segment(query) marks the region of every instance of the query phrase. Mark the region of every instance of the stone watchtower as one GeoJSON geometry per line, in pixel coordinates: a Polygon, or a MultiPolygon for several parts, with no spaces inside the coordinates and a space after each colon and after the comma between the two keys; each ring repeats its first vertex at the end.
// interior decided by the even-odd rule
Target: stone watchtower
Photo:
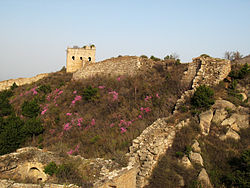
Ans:
{"type": "Polygon", "coordinates": [[[81,48],[77,46],[75,46],[72,48],[67,48],[67,57],[66,68],[67,72],[75,72],[83,67],[87,61],[88,62],[95,63],[95,59],[96,47],[93,45],[89,45],[91,46],[85,46],[81,48]]]}

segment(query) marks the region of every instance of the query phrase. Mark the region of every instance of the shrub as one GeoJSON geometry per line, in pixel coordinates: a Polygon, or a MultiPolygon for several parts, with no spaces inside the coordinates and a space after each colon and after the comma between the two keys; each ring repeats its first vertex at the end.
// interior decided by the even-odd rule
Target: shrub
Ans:
{"type": "Polygon", "coordinates": [[[40,92],[44,92],[42,93],[47,94],[51,92],[52,91],[50,85],[46,85],[44,84],[40,86],[39,86],[37,90],[40,92]]]}
{"type": "Polygon", "coordinates": [[[44,171],[45,173],[50,175],[51,177],[52,175],[57,173],[58,168],[55,162],[51,162],[44,167],[44,171]]]}
{"type": "Polygon", "coordinates": [[[139,57],[147,59],[149,58],[145,55],[142,55],[139,57]]]}
{"type": "Polygon", "coordinates": [[[203,58],[211,57],[207,54],[201,54],[200,57],[205,57],[203,58]]]}
{"type": "Polygon", "coordinates": [[[25,137],[24,136],[21,131],[22,128],[24,123],[23,122],[20,118],[15,116],[14,114],[6,119],[2,119],[0,122],[0,131],[1,129],[0,136],[0,155],[1,155],[13,152],[14,151],[23,143],[25,137]]]}
{"type": "Polygon", "coordinates": [[[42,133],[43,133],[44,129],[44,127],[43,127],[40,119],[36,119],[35,117],[32,118],[27,120],[24,125],[22,130],[25,135],[30,136],[34,135],[38,135],[42,133]]]}
{"type": "Polygon", "coordinates": [[[11,90],[13,90],[18,87],[16,83],[14,82],[12,86],[11,85],[11,90]]]}
{"type": "Polygon", "coordinates": [[[11,114],[13,110],[13,109],[10,103],[9,104],[9,99],[7,98],[0,98],[0,117],[2,116],[6,116],[11,114]]]}
{"type": "Polygon", "coordinates": [[[37,101],[33,99],[34,100],[28,101],[24,101],[24,103],[22,105],[22,115],[27,116],[25,117],[30,117],[30,118],[38,116],[38,115],[40,112],[40,107],[37,102],[37,101]]]}
{"type": "Polygon", "coordinates": [[[96,88],[92,88],[92,86],[89,86],[85,88],[82,93],[82,96],[85,101],[91,101],[96,99],[97,97],[98,99],[98,89],[96,88]]]}
{"type": "Polygon", "coordinates": [[[149,58],[154,61],[160,61],[162,59],[152,56],[149,58]]]}
{"type": "Polygon", "coordinates": [[[194,107],[203,108],[207,109],[211,107],[210,106],[214,104],[214,92],[210,87],[203,85],[197,88],[192,98],[191,99],[191,103],[194,107]]]}
{"type": "Polygon", "coordinates": [[[250,72],[250,67],[246,62],[243,67],[239,70],[232,70],[229,74],[229,76],[233,79],[242,79],[246,77],[250,72]]]}

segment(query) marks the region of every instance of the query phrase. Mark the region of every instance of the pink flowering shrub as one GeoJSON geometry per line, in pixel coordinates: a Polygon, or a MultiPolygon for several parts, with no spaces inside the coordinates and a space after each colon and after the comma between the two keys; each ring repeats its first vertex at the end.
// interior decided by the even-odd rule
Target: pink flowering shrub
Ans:
{"type": "Polygon", "coordinates": [[[143,100],[148,101],[153,97],[150,96],[145,96],[147,97],[143,100]]]}
{"type": "Polygon", "coordinates": [[[104,86],[98,86],[99,89],[104,89],[106,87],[104,86]]]}
{"type": "Polygon", "coordinates": [[[115,91],[110,92],[108,93],[113,96],[112,101],[114,101],[118,100],[118,93],[115,91]]]}
{"type": "Polygon", "coordinates": [[[71,129],[73,127],[69,125],[71,124],[70,123],[66,123],[64,126],[64,131],[67,131],[71,129]]]}

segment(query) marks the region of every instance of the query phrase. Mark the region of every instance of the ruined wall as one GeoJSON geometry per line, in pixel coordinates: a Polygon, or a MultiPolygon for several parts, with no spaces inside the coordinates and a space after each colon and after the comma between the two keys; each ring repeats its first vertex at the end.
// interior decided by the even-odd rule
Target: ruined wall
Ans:
{"type": "Polygon", "coordinates": [[[132,145],[129,149],[131,151],[127,155],[129,158],[129,166],[138,166],[138,173],[136,179],[136,187],[141,188],[148,184],[148,179],[151,175],[153,170],[156,165],[159,158],[161,156],[172,146],[175,137],[176,131],[189,124],[189,119],[174,124],[172,123],[167,123],[167,121],[170,117],[168,118],[163,118],[159,119],[152,124],[143,131],[140,136],[133,140],[132,145]]]}
{"type": "Polygon", "coordinates": [[[25,78],[11,79],[3,81],[0,82],[0,91],[8,89],[14,84],[12,83],[16,83],[19,86],[27,84],[30,84],[39,80],[43,78],[48,76],[50,74],[46,73],[42,73],[44,74],[40,74],[30,78],[25,78]]]}
{"type": "Polygon", "coordinates": [[[74,72],[82,68],[86,62],[96,63],[95,62],[95,58],[96,48],[93,46],[86,46],[82,48],[67,48],[67,53],[66,68],[67,72],[74,72]]]}
{"type": "Polygon", "coordinates": [[[84,78],[91,77],[97,75],[110,75],[114,76],[119,75],[133,75],[137,73],[143,64],[141,60],[141,58],[134,56],[122,56],[124,57],[113,58],[109,59],[99,62],[93,64],[89,63],[85,64],[85,66],[84,67],[73,74],[73,79],[76,80],[84,78]]]}
{"type": "Polygon", "coordinates": [[[225,78],[226,78],[229,73],[231,70],[231,62],[228,60],[221,59],[208,57],[200,57],[194,58],[192,63],[189,64],[188,69],[184,75],[181,81],[185,84],[190,84],[191,86],[190,90],[185,91],[180,98],[180,99],[177,100],[175,108],[174,113],[178,113],[178,109],[183,105],[185,105],[186,101],[190,99],[193,95],[197,87],[204,85],[213,86],[217,84],[225,78]]]}

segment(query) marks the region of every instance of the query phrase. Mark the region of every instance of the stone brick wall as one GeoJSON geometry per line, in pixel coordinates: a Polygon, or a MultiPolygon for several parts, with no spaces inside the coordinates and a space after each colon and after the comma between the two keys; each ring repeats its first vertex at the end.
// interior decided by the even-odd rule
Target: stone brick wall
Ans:
{"type": "Polygon", "coordinates": [[[14,84],[12,83],[16,83],[19,86],[27,84],[30,84],[39,80],[43,78],[48,76],[49,74],[47,73],[43,73],[45,74],[40,74],[30,78],[25,78],[11,79],[3,81],[0,82],[0,91],[8,89],[14,84]]]}
{"type": "Polygon", "coordinates": [[[150,62],[152,61],[145,61],[141,58],[134,56],[122,56],[124,57],[113,58],[105,60],[100,62],[94,63],[86,63],[85,66],[73,74],[73,79],[75,80],[79,80],[79,79],[91,77],[97,75],[117,76],[120,75],[134,75],[136,74],[144,67],[150,66],[150,62]]]}
{"type": "Polygon", "coordinates": [[[226,78],[229,73],[231,70],[231,62],[228,60],[221,59],[208,57],[200,57],[194,58],[192,63],[189,64],[188,69],[188,70],[182,79],[183,83],[192,85],[191,86],[191,88],[183,93],[180,99],[178,99],[175,107],[174,114],[178,113],[178,109],[183,105],[185,105],[186,101],[190,99],[194,93],[197,87],[204,85],[213,86],[217,84],[225,78],[226,78]]]}
{"type": "Polygon", "coordinates": [[[82,68],[86,62],[95,63],[95,58],[96,48],[93,46],[86,46],[82,48],[67,48],[67,57],[66,68],[67,72],[74,72],[82,68]]]}
{"type": "Polygon", "coordinates": [[[129,147],[130,151],[127,155],[129,158],[129,166],[138,166],[138,172],[136,178],[136,187],[141,188],[148,184],[148,179],[151,175],[154,168],[157,164],[159,157],[163,155],[172,145],[175,137],[176,131],[189,124],[189,119],[180,122],[175,124],[167,123],[168,118],[161,118],[156,121],[142,132],[140,136],[133,140],[132,144],[133,145],[129,147]]]}

